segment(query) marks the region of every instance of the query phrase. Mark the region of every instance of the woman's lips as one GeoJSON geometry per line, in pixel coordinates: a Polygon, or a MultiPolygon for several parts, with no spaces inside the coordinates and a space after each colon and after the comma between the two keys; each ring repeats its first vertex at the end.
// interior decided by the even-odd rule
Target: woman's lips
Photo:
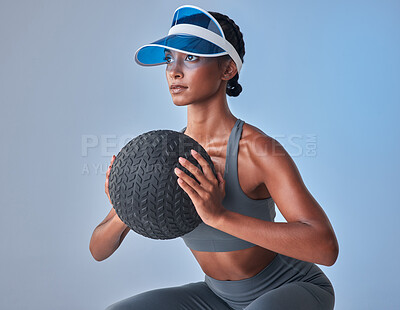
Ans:
{"type": "Polygon", "coordinates": [[[175,86],[171,88],[171,93],[175,94],[180,93],[187,89],[187,87],[177,86],[175,86]]]}

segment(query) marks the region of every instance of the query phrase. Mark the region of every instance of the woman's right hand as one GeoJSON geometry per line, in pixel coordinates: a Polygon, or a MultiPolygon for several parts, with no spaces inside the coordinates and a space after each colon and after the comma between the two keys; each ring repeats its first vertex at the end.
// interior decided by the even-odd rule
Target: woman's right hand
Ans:
{"type": "Polygon", "coordinates": [[[106,194],[111,204],[112,204],[109,193],[109,176],[111,169],[111,167],[116,157],[117,156],[113,155],[111,162],[106,173],[105,191],[106,194]]]}

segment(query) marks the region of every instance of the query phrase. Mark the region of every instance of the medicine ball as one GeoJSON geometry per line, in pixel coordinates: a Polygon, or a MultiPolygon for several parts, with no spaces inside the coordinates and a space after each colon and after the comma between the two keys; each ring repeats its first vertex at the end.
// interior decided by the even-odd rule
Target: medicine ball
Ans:
{"type": "Polygon", "coordinates": [[[217,176],[213,162],[203,147],[195,140],[183,133],[171,130],[153,130],[140,135],[134,138],[123,147],[116,157],[111,168],[109,178],[109,193],[112,204],[117,214],[122,221],[135,232],[153,239],[172,239],[183,235],[195,229],[202,221],[188,195],[179,185],[177,181],[178,177],[173,170],[177,167],[182,170],[196,181],[200,183],[190,172],[179,163],[178,158],[183,157],[203,171],[202,167],[191,154],[189,150],[193,149],[203,156],[210,166],[215,176],[217,176]]]}

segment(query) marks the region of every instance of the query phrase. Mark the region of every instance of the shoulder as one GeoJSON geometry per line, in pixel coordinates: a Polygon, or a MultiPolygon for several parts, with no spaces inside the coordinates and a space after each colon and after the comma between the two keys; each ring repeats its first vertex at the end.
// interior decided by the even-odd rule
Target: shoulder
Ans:
{"type": "Polygon", "coordinates": [[[253,157],[256,156],[268,157],[273,156],[281,156],[286,153],[282,145],[274,138],[270,136],[265,133],[260,129],[248,123],[244,123],[243,128],[241,140],[243,140],[245,146],[253,157]]]}
{"type": "Polygon", "coordinates": [[[293,160],[282,144],[272,137],[263,132],[262,130],[250,124],[246,123],[243,126],[242,137],[244,150],[245,148],[248,155],[248,160],[250,160],[257,169],[259,174],[262,174],[262,178],[270,177],[271,174],[282,173],[288,173],[289,171],[296,172],[297,168],[293,160]]]}
{"type": "Polygon", "coordinates": [[[281,144],[275,139],[254,126],[247,124],[246,129],[244,124],[242,133],[245,134],[248,153],[248,159],[251,163],[251,170],[257,182],[265,185],[276,204],[285,205],[290,205],[287,200],[300,195],[297,199],[302,199],[309,194],[306,188],[299,171],[294,161],[281,144]]]}

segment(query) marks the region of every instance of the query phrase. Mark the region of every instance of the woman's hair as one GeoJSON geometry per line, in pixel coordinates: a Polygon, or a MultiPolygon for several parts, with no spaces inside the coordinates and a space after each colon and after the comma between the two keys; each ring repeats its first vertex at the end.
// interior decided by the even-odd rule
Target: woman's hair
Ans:
{"type": "MultiPolygon", "coordinates": [[[[244,62],[243,58],[245,53],[245,46],[242,34],[238,25],[231,19],[226,15],[216,12],[208,11],[218,22],[221,26],[223,30],[226,40],[231,43],[238,53],[243,63],[244,62]]],[[[226,91],[227,95],[235,97],[239,95],[242,90],[242,86],[238,83],[239,75],[238,72],[233,78],[228,81],[226,91]]],[[[228,55],[218,57],[219,65],[226,60],[232,58],[228,55]]]]}

